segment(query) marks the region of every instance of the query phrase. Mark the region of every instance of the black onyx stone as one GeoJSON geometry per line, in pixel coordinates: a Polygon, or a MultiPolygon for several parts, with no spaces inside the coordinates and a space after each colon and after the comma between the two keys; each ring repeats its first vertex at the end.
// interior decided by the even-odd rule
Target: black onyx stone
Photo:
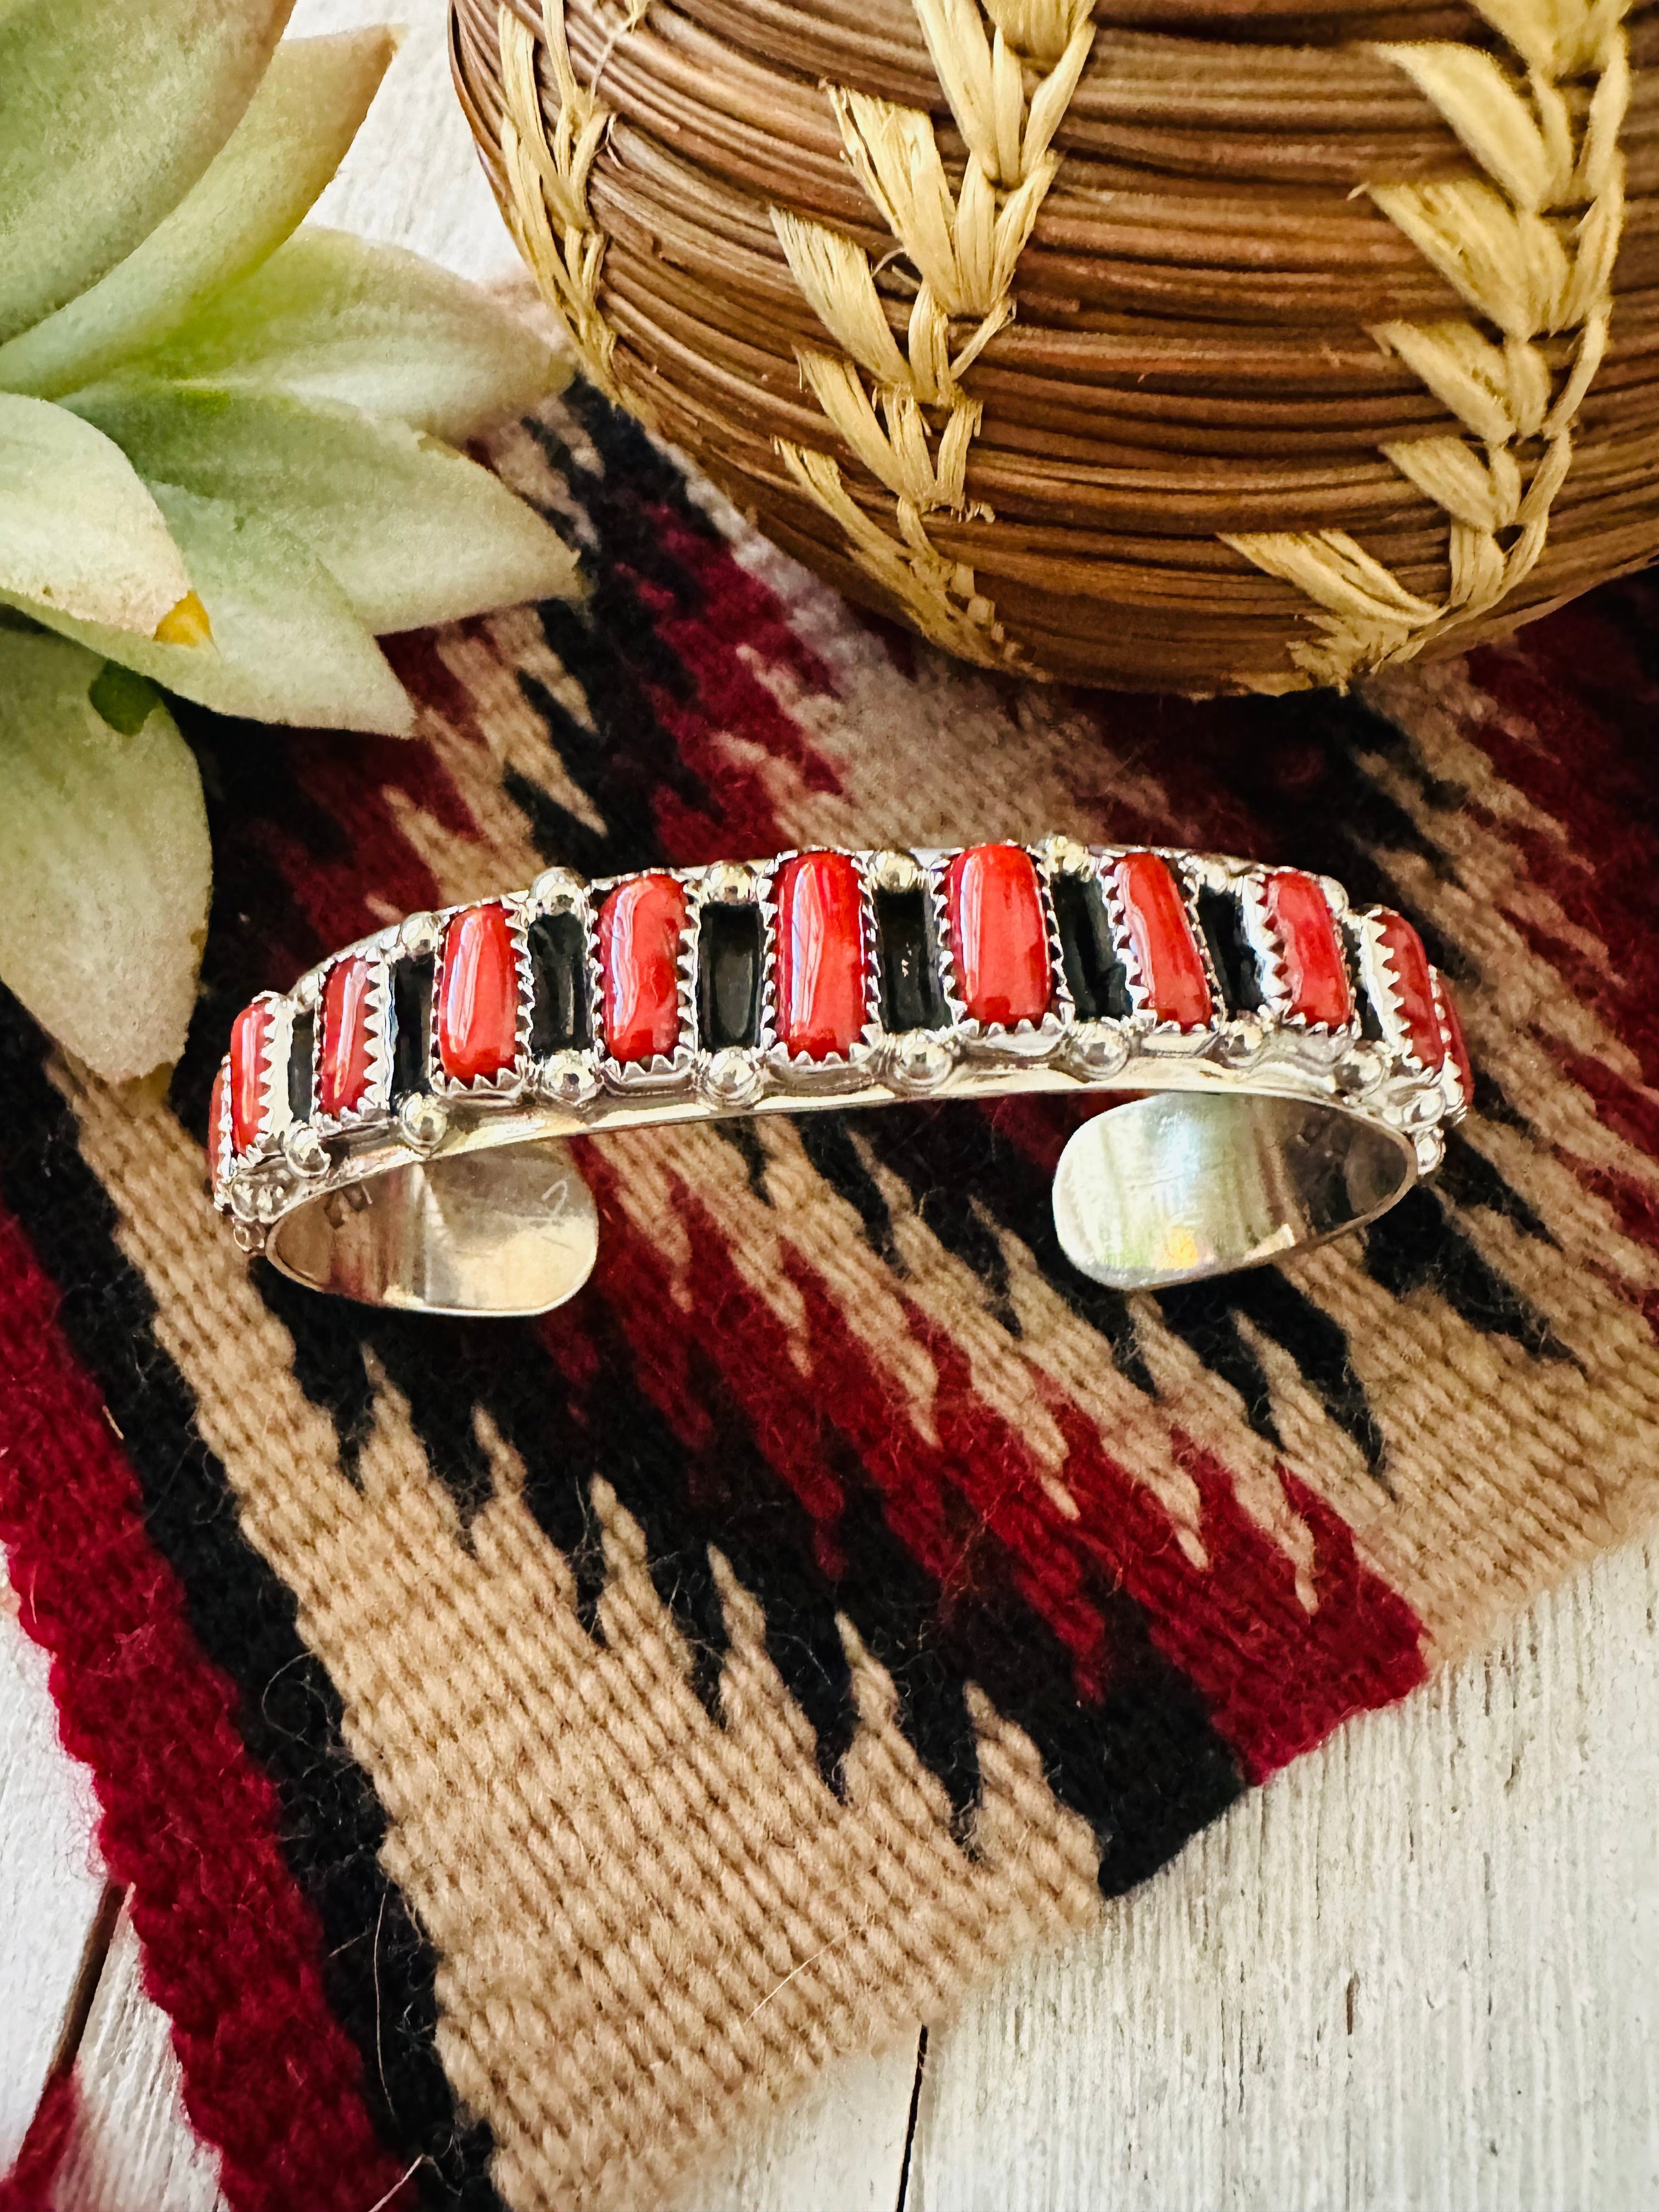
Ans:
{"type": "Polygon", "coordinates": [[[289,1068],[289,1095],[290,1112],[296,1123],[310,1120],[313,1109],[313,1082],[315,1021],[313,1013],[301,1009],[294,1017],[289,1068]]]}
{"type": "Polygon", "coordinates": [[[586,1048],[591,1038],[591,1005],[583,922],[577,914],[568,912],[539,916],[529,924],[526,934],[533,978],[531,1049],[536,1058],[562,1050],[586,1048]]]}
{"type": "Polygon", "coordinates": [[[1197,901],[1200,922],[1224,999],[1227,1013],[1257,1012],[1264,1003],[1257,959],[1244,934],[1242,913],[1238,901],[1232,894],[1207,886],[1200,886],[1197,901]]]}
{"type": "Polygon", "coordinates": [[[1358,932],[1349,924],[1340,933],[1361,1034],[1364,1039],[1375,1043],[1382,1042],[1384,1035],[1382,1023],[1376,1003],[1362,980],[1364,970],[1359,952],[1358,932]]]}
{"type": "Polygon", "coordinates": [[[1058,872],[1052,878],[1051,890],[1060,941],[1065,977],[1079,1019],[1127,1019],[1133,1010],[1125,973],[1115,947],[1103,892],[1097,880],[1058,872]]]}
{"type": "Polygon", "coordinates": [[[939,979],[934,939],[927,891],[921,889],[877,891],[875,897],[877,931],[880,956],[881,1010],[884,1026],[890,1033],[942,1028],[949,1023],[949,1013],[939,979]]]}
{"type": "Polygon", "coordinates": [[[393,1091],[398,1097],[426,1090],[430,1018],[435,963],[430,957],[400,960],[391,969],[393,1042],[393,1091]]]}
{"type": "Polygon", "coordinates": [[[728,904],[710,901],[701,908],[698,935],[698,1036],[705,1049],[752,1046],[758,1036],[763,957],[762,923],[758,908],[751,903],[728,904]]]}

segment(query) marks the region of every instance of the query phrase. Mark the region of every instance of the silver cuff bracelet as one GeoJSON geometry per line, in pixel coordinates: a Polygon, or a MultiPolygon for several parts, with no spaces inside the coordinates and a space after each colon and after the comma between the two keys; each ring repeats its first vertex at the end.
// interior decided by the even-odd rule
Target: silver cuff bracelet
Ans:
{"type": "Polygon", "coordinates": [[[580,1290],[597,1255],[597,1211],[563,1139],[668,1121],[1040,1091],[1139,1093],[1079,1127],[1055,1173],[1054,1211],[1061,1248],[1084,1275],[1120,1289],[1158,1288],[1277,1259],[1371,1220],[1441,1164],[1444,1126],[1468,1110],[1472,1079],[1455,1007],[1411,925],[1388,908],[1354,909],[1330,878],[1167,848],[1086,848],[1059,836],[1031,846],[787,854],[763,861],[647,871],[590,884],[553,868],[526,891],[408,919],[336,954],[283,995],[264,994],[239,1015],[211,1096],[212,1194],[241,1244],[307,1286],[410,1310],[497,1316],[545,1311],[580,1290]]]}

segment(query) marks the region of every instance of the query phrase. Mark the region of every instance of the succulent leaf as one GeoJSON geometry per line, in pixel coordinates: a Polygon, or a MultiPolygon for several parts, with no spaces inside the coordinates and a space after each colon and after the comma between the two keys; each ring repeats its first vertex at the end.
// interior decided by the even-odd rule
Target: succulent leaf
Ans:
{"type": "Polygon", "coordinates": [[[100,684],[104,665],[97,656],[55,637],[0,629],[0,977],[70,1052],[108,1079],[135,1079],[179,1056],[191,1011],[211,883],[208,826],[196,762],[164,706],[123,684],[100,684]]]}
{"type": "Polygon", "coordinates": [[[70,396],[63,403],[114,437],[147,479],[173,483],[273,520],[306,544],[340,583],[358,617],[377,633],[424,627],[520,601],[572,593],[577,580],[574,556],[550,526],[485,470],[434,439],[348,405],[255,392],[113,380],[70,396]]]}
{"type": "Polygon", "coordinates": [[[230,504],[159,483],[151,489],[185,553],[211,625],[211,643],[172,643],[137,639],[31,608],[50,627],[180,695],[228,715],[302,726],[336,727],[401,737],[413,726],[412,703],[338,584],[307,547],[269,519],[240,514],[230,504]]]}
{"type": "Polygon", "coordinates": [[[118,446],[90,424],[41,399],[0,392],[0,592],[44,614],[50,611],[149,637],[191,588],[185,562],[157,503],[118,446]]]}
{"type": "Polygon", "coordinates": [[[167,338],[213,295],[256,269],[293,231],[337,170],[374,96],[397,44],[391,30],[374,28],[329,37],[290,40],[279,47],[254,98],[231,137],[188,194],[128,256],[93,286],[45,319],[0,346],[0,388],[54,396],[109,374],[134,351],[167,338]]]}
{"type": "Polygon", "coordinates": [[[397,417],[453,444],[531,408],[568,381],[569,367],[513,307],[413,253],[310,224],[240,283],[221,293],[161,346],[130,362],[128,373],[161,381],[214,385],[230,390],[283,391],[303,398],[343,401],[369,413],[397,417]]]}
{"type": "Polygon", "coordinates": [[[191,187],[229,136],[254,93],[289,14],[292,0],[12,0],[0,10],[0,341],[59,308],[131,253],[191,187]]]}

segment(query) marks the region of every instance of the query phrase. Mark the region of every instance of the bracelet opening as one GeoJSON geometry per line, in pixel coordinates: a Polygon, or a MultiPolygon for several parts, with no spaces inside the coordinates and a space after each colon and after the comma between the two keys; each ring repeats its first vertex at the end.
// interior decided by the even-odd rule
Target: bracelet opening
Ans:
{"type": "Polygon", "coordinates": [[[1407,1138],[1316,1101],[1179,1091],[1146,1096],[1085,1121],[1066,1144],[1055,1178],[1053,1207],[1060,1243],[1074,1266],[1093,1280],[1120,1290],[1156,1289],[1257,1265],[1320,1243],[1370,1220],[1396,1202],[1417,1177],[1415,1152],[1407,1138]]]}
{"type": "Polygon", "coordinates": [[[266,1255],[279,1269],[308,1287],[380,1305],[444,1315],[503,1317],[538,1314],[564,1303],[585,1284],[597,1254],[598,1226],[594,1202],[562,1139],[545,1139],[503,1150],[467,1152],[403,1165],[320,1196],[286,1216],[272,1231],[266,1255]]]}

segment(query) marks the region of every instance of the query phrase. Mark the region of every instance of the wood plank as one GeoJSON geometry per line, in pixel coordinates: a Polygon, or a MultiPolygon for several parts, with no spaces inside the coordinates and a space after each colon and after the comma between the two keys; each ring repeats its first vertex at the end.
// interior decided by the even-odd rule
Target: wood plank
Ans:
{"type": "Polygon", "coordinates": [[[444,0],[403,0],[394,8],[381,0],[296,0],[288,35],[314,35],[394,20],[407,27],[404,40],[373,107],[337,174],[313,210],[311,220],[405,246],[484,284],[521,274],[523,267],[489,191],[450,79],[444,0]]]}
{"type": "Polygon", "coordinates": [[[912,2039],[880,2055],[856,2057],[829,2069],[817,2085],[797,2103],[753,2124],[689,2178],[671,2203],[668,2212],[890,2212],[897,2205],[916,2067],[916,2045],[912,2039]]]}
{"type": "Polygon", "coordinates": [[[135,2206],[165,2208],[165,2212],[223,2212],[216,2157],[197,2137],[182,2106],[180,2072],[167,2017],[143,1988],[139,1942],[124,1911],[114,1930],[76,2057],[78,2115],[70,2151],[58,2177],[54,2200],[59,2212],[131,2212],[135,2206]]]}
{"type": "Polygon", "coordinates": [[[0,2173],[10,2168],[36,2107],[73,2004],[82,1963],[106,1886],[93,1839],[96,1808],[88,1778],[62,1748],[48,1685],[48,1656],[27,1636],[10,1607],[0,1611],[0,2173]]]}
{"type": "Polygon", "coordinates": [[[1018,2211],[1109,2203],[1115,2212],[1218,2204],[1277,2212],[1334,2204],[1468,2212],[1655,2204],[1659,2191],[1659,1544],[1610,1556],[1520,1620],[1504,1650],[1463,1666],[1391,1712],[1366,1716],[1237,1808],[1142,1893],[1114,1908],[1100,1936],[1019,1963],[932,2042],[919,2110],[908,2212],[1018,2211]]]}

